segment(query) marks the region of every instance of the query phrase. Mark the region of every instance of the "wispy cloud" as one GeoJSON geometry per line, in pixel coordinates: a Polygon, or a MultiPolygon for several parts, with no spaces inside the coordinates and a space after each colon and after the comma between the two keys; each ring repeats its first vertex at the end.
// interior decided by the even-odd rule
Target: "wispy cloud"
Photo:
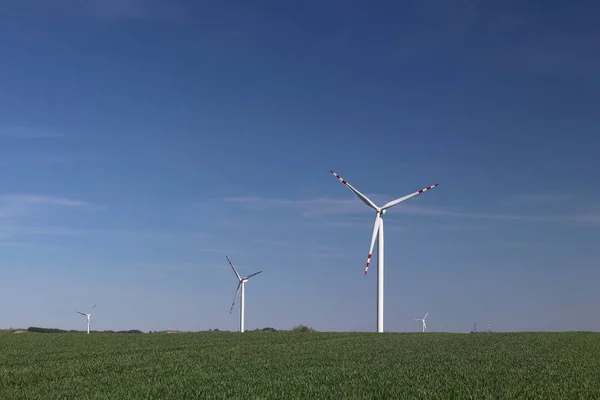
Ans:
{"type": "Polygon", "coordinates": [[[20,127],[0,127],[0,137],[12,138],[17,139],[25,139],[48,138],[61,138],[65,136],[64,133],[44,130],[32,128],[20,127]]]}
{"type": "Polygon", "coordinates": [[[353,257],[351,253],[341,251],[340,248],[332,251],[320,251],[288,252],[286,253],[286,257],[308,258],[315,259],[344,259],[353,257]]]}
{"type": "Polygon", "coordinates": [[[89,233],[89,231],[59,226],[32,226],[15,224],[11,222],[3,221],[0,217],[0,246],[5,247],[26,247],[45,250],[55,249],[57,247],[36,243],[27,242],[27,238],[30,238],[44,236],[54,236],[79,235],[89,233]]]}
{"type": "MultiPolygon", "coordinates": [[[[352,198],[330,198],[322,197],[307,199],[284,199],[272,198],[250,197],[227,197],[222,200],[231,203],[237,203],[247,208],[256,209],[271,209],[275,208],[286,209],[294,209],[300,212],[304,216],[314,216],[326,214],[342,214],[364,212],[366,208],[364,204],[357,200],[352,198]]],[[[368,195],[372,200],[377,202],[379,196],[375,195],[368,195]]]]}
{"type": "Polygon", "coordinates": [[[271,239],[255,239],[254,242],[272,247],[276,247],[285,249],[286,257],[307,258],[347,258],[351,256],[346,252],[337,247],[315,243],[307,242],[302,243],[302,251],[298,251],[299,248],[297,240],[271,239]]]}
{"type": "Polygon", "coordinates": [[[25,204],[46,204],[50,205],[71,206],[82,206],[90,204],[80,200],[76,200],[68,198],[51,196],[42,195],[22,194],[6,194],[4,195],[0,195],[0,202],[4,201],[5,202],[25,204]]]}
{"type": "MultiPolygon", "coordinates": [[[[257,210],[278,208],[281,209],[291,209],[295,210],[305,217],[311,217],[323,215],[342,214],[355,214],[359,213],[363,214],[371,210],[356,198],[351,197],[339,198],[333,198],[321,197],[306,199],[285,199],[253,197],[227,197],[222,200],[231,203],[237,203],[244,207],[257,210]]],[[[457,215],[454,212],[404,203],[395,207],[393,212],[418,215],[457,215]]],[[[368,194],[368,197],[377,204],[383,204],[392,199],[387,196],[375,194],[368,194]]]]}
{"type": "Polygon", "coordinates": [[[535,194],[516,194],[507,196],[506,198],[502,200],[502,203],[507,203],[520,205],[524,205],[557,204],[565,203],[579,198],[580,196],[574,193],[539,193],[535,194]]]}
{"type": "Polygon", "coordinates": [[[42,208],[48,206],[77,207],[86,206],[97,207],[83,201],[68,198],[52,196],[28,194],[5,194],[0,196],[0,219],[11,219],[23,217],[36,213],[42,208]]]}
{"type": "Polygon", "coordinates": [[[581,225],[588,226],[600,226],[600,213],[598,214],[591,214],[587,215],[577,216],[574,221],[581,225]]]}
{"type": "Polygon", "coordinates": [[[5,224],[0,229],[0,238],[4,238],[20,236],[59,235],[75,235],[89,232],[90,231],[59,226],[29,226],[5,224]]]}
{"type": "MultiPolygon", "coordinates": [[[[222,199],[226,202],[236,203],[244,207],[257,210],[278,208],[295,210],[305,217],[312,217],[323,215],[364,213],[367,209],[365,205],[356,199],[324,198],[324,197],[309,199],[286,199],[251,197],[229,197],[222,199]]],[[[453,217],[515,221],[561,222],[565,223],[595,225],[600,225],[600,216],[595,214],[577,215],[549,215],[517,214],[486,212],[470,212],[442,209],[414,204],[404,203],[393,208],[394,213],[413,215],[448,217],[453,217]]],[[[390,198],[380,195],[367,195],[378,204],[382,204],[390,198]]],[[[540,200],[546,197],[534,194],[534,199],[540,200]]]]}
{"type": "Polygon", "coordinates": [[[79,234],[87,232],[83,230],[60,226],[45,226],[38,223],[34,225],[28,224],[31,217],[42,213],[49,207],[57,207],[76,208],[90,205],[91,204],[80,200],[61,197],[29,194],[4,194],[0,196],[0,240],[3,246],[12,245],[24,246],[29,244],[25,242],[13,242],[12,239],[19,237],[46,236],[79,234]]]}
{"type": "Polygon", "coordinates": [[[24,241],[6,240],[0,237],[0,247],[15,248],[26,248],[38,250],[48,250],[52,251],[57,249],[57,246],[32,243],[24,241]]]}
{"type": "MultiPolygon", "coordinates": [[[[338,229],[342,228],[363,229],[368,226],[372,226],[374,222],[374,215],[367,215],[359,218],[352,218],[349,216],[345,216],[342,218],[333,218],[321,219],[318,224],[320,228],[327,228],[338,229]]],[[[409,228],[405,225],[390,224],[385,227],[386,231],[404,231],[409,228]]]]}
{"type": "MultiPolygon", "coordinates": [[[[92,232],[96,236],[100,236],[117,240],[142,240],[146,241],[151,240],[156,240],[160,241],[169,240],[200,240],[205,239],[211,235],[203,232],[187,231],[151,230],[107,229],[97,229],[92,232]]],[[[214,249],[201,249],[198,251],[210,251],[214,249]]]]}
{"type": "Polygon", "coordinates": [[[506,248],[517,249],[542,249],[546,247],[547,243],[542,242],[522,241],[498,240],[487,242],[478,243],[478,247],[506,248]]]}
{"type": "Polygon", "coordinates": [[[131,276],[138,278],[161,279],[166,279],[177,276],[189,276],[190,273],[199,272],[210,270],[222,269],[224,267],[213,264],[202,265],[198,263],[184,262],[174,262],[170,263],[152,262],[141,261],[122,266],[120,269],[124,275],[131,276]]]}

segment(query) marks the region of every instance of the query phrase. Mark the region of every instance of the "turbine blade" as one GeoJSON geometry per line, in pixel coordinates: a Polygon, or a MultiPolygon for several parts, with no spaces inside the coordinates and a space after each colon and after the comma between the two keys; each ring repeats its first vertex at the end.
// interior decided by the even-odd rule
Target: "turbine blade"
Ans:
{"type": "Polygon", "coordinates": [[[95,308],[97,306],[95,305],[91,308],[95,308]]]}
{"type": "Polygon", "coordinates": [[[242,278],[241,277],[235,268],[232,263],[226,255],[226,257],[235,274],[240,281],[241,281],[242,278]]]}
{"type": "Polygon", "coordinates": [[[340,181],[345,185],[353,192],[355,193],[357,197],[367,205],[372,208],[378,211],[379,211],[378,207],[369,199],[363,194],[356,189],[345,180],[332,170],[329,171],[340,181]]]}
{"type": "Polygon", "coordinates": [[[423,321],[423,325],[425,332],[427,329],[427,327],[425,321],[423,321]]]}
{"type": "Polygon", "coordinates": [[[243,279],[249,279],[254,276],[259,274],[263,271],[259,271],[259,272],[254,273],[250,275],[243,279]]]}
{"type": "Polygon", "coordinates": [[[429,313],[430,312],[427,312],[424,317],[423,320],[426,318],[429,313]]]}
{"type": "Polygon", "coordinates": [[[242,283],[240,279],[240,282],[238,284],[233,300],[230,310],[230,315],[232,311],[239,291],[242,283]]]}
{"type": "Polygon", "coordinates": [[[365,276],[367,274],[372,255],[373,250],[376,238],[377,238],[380,222],[381,216],[380,218],[380,213],[378,212],[375,219],[374,226],[370,248],[366,264],[365,273],[364,272],[365,276]]]}
{"type": "Polygon", "coordinates": [[[389,202],[382,207],[381,209],[383,210],[388,209],[415,196],[420,194],[433,188],[439,186],[439,184],[435,184],[420,190],[416,192],[400,198],[389,202]]]}
{"type": "Polygon", "coordinates": [[[87,316],[87,314],[80,312],[77,311],[77,313],[81,314],[82,315],[87,316]]]}

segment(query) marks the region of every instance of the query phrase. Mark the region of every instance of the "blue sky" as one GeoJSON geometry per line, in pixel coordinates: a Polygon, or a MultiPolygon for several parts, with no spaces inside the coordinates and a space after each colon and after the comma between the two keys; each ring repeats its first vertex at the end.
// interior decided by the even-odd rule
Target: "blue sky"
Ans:
{"type": "Polygon", "coordinates": [[[465,332],[490,320],[493,330],[600,330],[600,322],[592,318],[599,304],[600,216],[598,112],[600,31],[594,17],[600,10],[591,2],[442,1],[372,2],[361,1],[241,2],[10,0],[0,11],[0,163],[0,327],[42,326],[84,330],[85,318],[75,314],[97,304],[91,329],[238,329],[238,308],[228,313],[237,282],[224,257],[228,255],[243,274],[264,270],[246,286],[246,327],[288,328],[303,323],[322,330],[376,330],[376,268],[363,276],[374,214],[328,172],[331,168],[379,204],[438,182],[441,186],[394,208],[386,214],[385,330],[419,331],[413,320],[429,310],[429,330],[465,332]]]}

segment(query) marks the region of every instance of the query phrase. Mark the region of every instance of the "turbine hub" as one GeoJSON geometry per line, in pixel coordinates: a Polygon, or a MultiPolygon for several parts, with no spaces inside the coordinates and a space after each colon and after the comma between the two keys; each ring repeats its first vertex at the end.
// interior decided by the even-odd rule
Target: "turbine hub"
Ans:
{"type": "Polygon", "coordinates": [[[386,212],[388,210],[385,209],[383,210],[381,210],[381,215],[383,216],[386,212]]]}

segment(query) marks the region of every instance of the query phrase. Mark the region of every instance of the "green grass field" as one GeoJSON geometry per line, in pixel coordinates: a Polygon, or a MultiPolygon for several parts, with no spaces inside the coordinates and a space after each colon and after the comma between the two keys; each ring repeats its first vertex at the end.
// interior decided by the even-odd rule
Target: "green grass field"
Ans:
{"type": "Polygon", "coordinates": [[[0,333],[0,399],[268,399],[481,399],[600,399],[600,334],[584,332],[557,333],[419,334],[249,332],[243,333],[208,332],[175,334],[80,334],[0,333]]]}

